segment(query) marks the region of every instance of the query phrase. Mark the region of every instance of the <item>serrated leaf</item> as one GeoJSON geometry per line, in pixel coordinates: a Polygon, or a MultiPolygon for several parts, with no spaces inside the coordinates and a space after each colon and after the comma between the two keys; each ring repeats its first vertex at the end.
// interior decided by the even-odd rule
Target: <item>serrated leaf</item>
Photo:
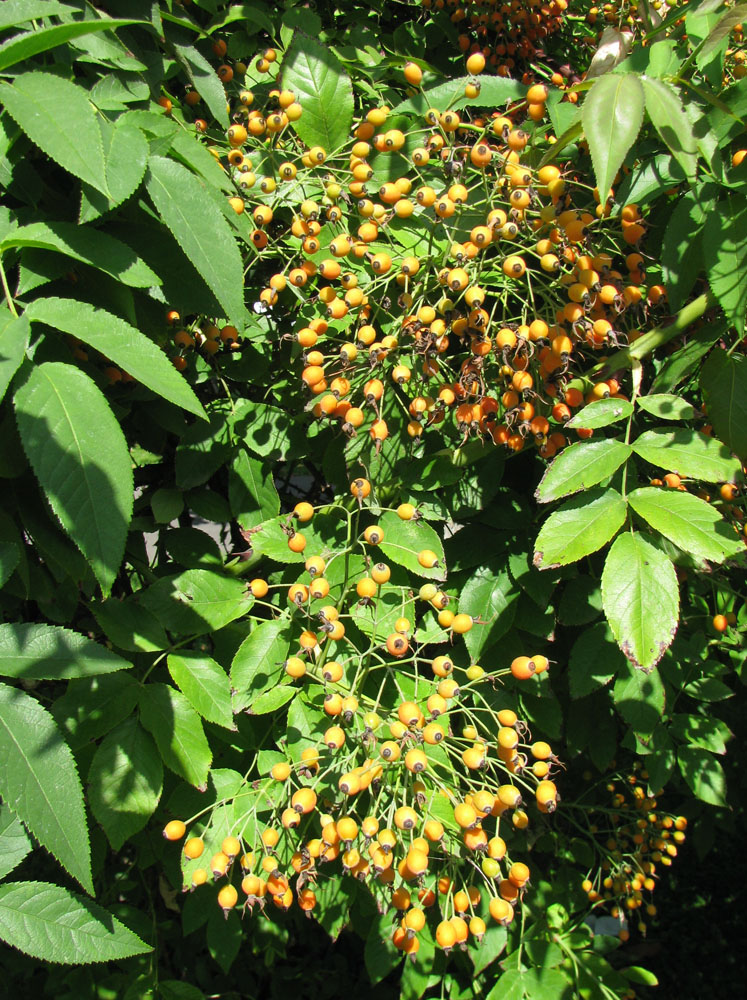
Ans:
{"type": "Polygon", "coordinates": [[[509,77],[485,76],[480,81],[480,92],[475,98],[465,96],[465,88],[468,83],[473,82],[473,78],[468,76],[455,78],[428,88],[393,107],[391,114],[396,115],[412,112],[422,114],[432,107],[442,110],[470,106],[496,108],[511,101],[524,98],[526,93],[519,82],[509,77]]]}
{"type": "Polygon", "coordinates": [[[374,986],[388,975],[401,961],[401,953],[394,945],[391,939],[391,922],[386,914],[377,914],[372,921],[367,933],[364,948],[364,962],[371,982],[374,986]]]}
{"type": "Polygon", "coordinates": [[[445,560],[442,542],[436,531],[423,521],[416,520],[404,521],[394,512],[386,511],[378,522],[384,533],[384,539],[379,547],[384,555],[399,565],[420,576],[432,579],[443,579],[446,574],[445,560]],[[431,568],[422,567],[418,561],[418,553],[428,549],[437,555],[438,564],[431,568]]]}
{"type": "Polygon", "coordinates": [[[154,737],[165,765],[197,788],[205,787],[212,759],[212,754],[199,716],[191,706],[185,696],[167,684],[151,683],[143,687],[140,699],[140,716],[142,724],[154,737]]]}
{"type": "Polygon", "coordinates": [[[461,589],[459,599],[459,612],[467,614],[480,620],[464,636],[465,644],[472,659],[477,660],[483,651],[488,649],[501,639],[510,629],[515,617],[518,592],[505,569],[498,570],[494,565],[489,564],[479,567],[474,571],[461,589]]]}
{"type": "Polygon", "coordinates": [[[711,504],[689,493],[645,487],[629,493],[628,499],[632,509],[651,526],[680,548],[699,559],[719,563],[744,551],[744,546],[729,525],[711,504]]]}
{"type": "Polygon", "coordinates": [[[633,412],[633,404],[627,400],[609,398],[596,400],[580,409],[565,425],[573,429],[580,428],[595,429],[610,425],[626,418],[633,412]]]}
{"type": "Polygon", "coordinates": [[[72,10],[68,5],[60,3],[55,0],[4,0],[0,10],[0,29],[23,24],[39,18],[68,13],[72,10]]]}
{"type": "Polygon", "coordinates": [[[618,171],[637,136],[643,120],[644,92],[637,74],[629,73],[624,75],[608,74],[597,79],[585,98],[581,113],[583,128],[588,142],[599,192],[608,192],[618,171]]]}
{"type": "Polygon", "coordinates": [[[3,803],[0,807],[0,880],[15,869],[33,849],[32,843],[20,821],[7,804],[3,803]]]}
{"type": "Polygon", "coordinates": [[[697,747],[678,747],[677,754],[680,772],[697,798],[712,805],[723,807],[727,805],[726,794],[726,779],[721,764],[710,752],[697,747]]]}
{"type": "Polygon", "coordinates": [[[625,499],[614,489],[591,489],[581,496],[572,498],[551,514],[542,527],[535,543],[534,564],[539,570],[569,564],[595,552],[612,539],[625,522],[627,515],[627,505],[625,499]]]}
{"type": "Polygon", "coordinates": [[[623,653],[634,666],[648,672],[657,664],[673,640],[679,620],[679,591],[674,567],[668,557],[653,545],[640,533],[624,533],[616,539],[607,556],[602,576],[602,594],[605,613],[615,638],[623,653]]]}
{"type": "Polygon", "coordinates": [[[0,675],[14,678],[62,680],[109,673],[131,667],[130,663],[100,644],[80,634],[63,627],[44,624],[20,623],[0,624],[0,675]]]}
{"type": "Polygon", "coordinates": [[[93,894],[89,840],[81,785],[75,762],[52,717],[36,700],[20,690],[0,683],[0,794],[33,835],[89,893],[93,894]]]}
{"type": "Polygon", "coordinates": [[[701,357],[707,354],[711,347],[724,333],[726,329],[726,323],[722,320],[703,327],[688,337],[688,342],[666,358],[656,376],[651,387],[653,391],[671,391],[698,367],[701,357]]]}
{"type": "Polygon", "coordinates": [[[182,65],[194,88],[205,102],[213,117],[225,130],[229,124],[227,109],[227,100],[224,87],[213,66],[202,55],[197,49],[192,46],[176,44],[173,49],[177,59],[182,65]]]}
{"type": "Polygon", "coordinates": [[[242,328],[244,318],[243,281],[243,265],[239,250],[227,220],[207,194],[203,183],[184,166],[161,156],[151,156],[146,175],[147,190],[158,212],[184,252],[199,272],[233,323],[242,328]]]}
{"type": "Polygon", "coordinates": [[[251,455],[242,447],[234,458],[229,470],[228,496],[232,514],[243,528],[251,528],[266,520],[277,516],[280,512],[280,499],[272,477],[271,467],[251,455]]]}
{"type": "Polygon", "coordinates": [[[223,667],[209,656],[197,650],[181,650],[177,653],[170,654],[167,659],[168,668],[172,678],[195,710],[206,720],[227,728],[234,728],[229,679],[223,667]]]}
{"type": "Polygon", "coordinates": [[[303,115],[292,127],[307,146],[320,145],[329,154],[337,151],[348,139],[353,119],[354,106],[352,84],[340,61],[329,48],[300,32],[296,32],[283,60],[282,77],[283,87],[292,91],[303,108],[303,115]]]}
{"type": "Polygon", "coordinates": [[[152,737],[143,729],[135,718],[130,718],[109,733],[96,750],[88,775],[88,799],[94,816],[103,828],[112,847],[116,851],[148,822],[159,802],[163,781],[163,769],[158,751],[152,737]]]}
{"type": "Polygon", "coordinates": [[[701,371],[700,378],[700,386],[707,404],[707,411],[717,435],[723,440],[742,461],[747,463],[747,358],[739,355],[729,355],[721,349],[717,349],[712,352],[701,371]]]}
{"type": "Polygon", "coordinates": [[[176,370],[161,349],[151,340],[134,327],[114,314],[85,302],[54,297],[39,298],[31,303],[25,314],[34,322],[40,322],[76,337],[102,353],[107,358],[155,393],[193,414],[207,419],[207,415],[190,385],[176,370]]]}
{"type": "Polygon", "coordinates": [[[4,397],[11,380],[18,369],[25,355],[29,340],[30,328],[29,321],[25,314],[16,318],[8,312],[2,318],[0,330],[0,403],[4,397]]]}
{"type": "Polygon", "coordinates": [[[298,689],[289,684],[282,684],[282,685],[274,687],[264,692],[252,702],[249,708],[250,715],[258,715],[267,714],[275,711],[284,706],[296,696],[298,689]]]}
{"type": "Polygon", "coordinates": [[[651,735],[659,722],[665,708],[665,695],[664,686],[658,672],[654,671],[647,673],[634,667],[625,660],[623,666],[613,689],[613,698],[615,705],[623,719],[631,726],[636,733],[645,736],[651,735]]]}
{"type": "Polygon", "coordinates": [[[694,181],[697,167],[697,143],[689,120],[684,110],[680,96],[674,87],[662,80],[644,76],[642,80],[647,114],[661,138],[684,171],[687,178],[690,182],[694,181]]]}
{"type": "Polygon", "coordinates": [[[727,317],[742,336],[745,330],[745,314],[747,310],[747,239],[745,235],[747,228],[747,199],[732,196],[719,202],[714,210],[707,215],[703,232],[704,254],[709,285],[727,317]]]}
{"type": "Polygon", "coordinates": [[[234,692],[233,711],[238,712],[252,704],[252,701],[285,676],[283,665],[287,657],[290,644],[289,620],[285,617],[262,622],[257,625],[243,642],[235,654],[230,671],[230,683],[234,692]]]}
{"type": "Polygon", "coordinates": [[[665,393],[656,393],[638,397],[637,401],[640,409],[666,420],[692,420],[696,414],[695,408],[688,401],[677,395],[665,393]]]}
{"type": "Polygon", "coordinates": [[[37,222],[16,228],[0,244],[3,249],[14,247],[30,247],[62,253],[71,258],[83,262],[108,274],[126,285],[139,288],[147,288],[161,284],[161,279],[128,247],[107,233],[90,227],[76,225],[72,223],[54,221],[50,222],[37,222]]]}
{"type": "Polygon", "coordinates": [[[8,944],[33,957],[50,963],[81,964],[119,960],[153,951],[142,940],[111,914],[98,905],[59,886],[43,882],[15,882],[0,886],[0,937],[8,944]]]}
{"type": "Polygon", "coordinates": [[[153,614],[163,627],[172,632],[185,635],[200,635],[217,630],[246,613],[253,603],[253,598],[246,593],[245,586],[241,581],[207,569],[190,569],[181,574],[162,578],[140,593],[139,602],[153,614]]]}
{"type": "Polygon", "coordinates": [[[12,84],[0,81],[0,102],[29,138],[45,153],[65,169],[104,194],[108,195],[101,137],[94,110],[84,89],[57,75],[40,71],[31,71],[14,77],[12,84]]]}
{"type": "Polygon", "coordinates": [[[734,482],[741,474],[740,464],[721,442],[698,431],[687,428],[674,428],[662,427],[645,432],[632,443],[633,451],[654,466],[673,472],[685,477],[708,482],[734,482]]]}
{"type": "Polygon", "coordinates": [[[602,439],[595,441],[580,441],[562,450],[547,469],[536,492],[537,499],[543,504],[596,485],[611,476],[630,456],[632,450],[630,445],[616,439],[602,439]]]}
{"type": "Polygon", "coordinates": [[[112,124],[100,118],[99,125],[101,130],[105,161],[105,173],[108,197],[85,183],[82,188],[79,221],[83,223],[90,222],[123,202],[137,190],[144,176],[150,149],[147,139],[141,130],[123,118],[112,124]]]}
{"type": "Polygon", "coordinates": [[[24,450],[56,516],[90,564],[104,592],[108,592],[117,574],[122,558],[133,505],[133,475],[129,453],[123,433],[103,394],[87,375],[72,365],[56,362],[46,362],[35,367],[15,396],[16,419],[24,450]]]}
{"type": "Polygon", "coordinates": [[[87,20],[39,28],[12,38],[0,46],[0,72],[41,53],[57,47],[72,39],[138,22],[134,20],[108,19],[87,20]]]}
{"type": "Polygon", "coordinates": [[[597,623],[581,632],[571,650],[568,663],[569,683],[571,698],[581,698],[606,685],[626,662],[615,643],[613,635],[606,621],[597,623]]]}
{"type": "Polygon", "coordinates": [[[15,542],[0,541],[0,587],[4,586],[20,562],[21,554],[19,547],[15,542]]]}
{"type": "Polygon", "coordinates": [[[138,603],[134,596],[120,600],[112,598],[105,601],[92,604],[91,610],[99,625],[114,645],[131,652],[151,652],[165,649],[169,643],[165,632],[156,618],[138,603]]]}
{"type": "Polygon", "coordinates": [[[673,737],[689,747],[697,747],[719,755],[726,755],[726,743],[733,735],[726,724],[719,719],[712,716],[682,713],[673,715],[670,728],[670,732],[673,737]]]}
{"type": "Polygon", "coordinates": [[[130,673],[116,673],[69,681],[65,694],[55,700],[51,710],[53,717],[64,733],[72,749],[76,752],[89,741],[103,736],[129,716],[137,706],[141,686],[130,673]]]}
{"type": "Polygon", "coordinates": [[[663,236],[661,254],[662,275],[666,286],[668,303],[673,312],[681,308],[694,285],[697,277],[703,267],[702,232],[705,221],[714,204],[704,197],[702,190],[691,189],[678,199],[674,206],[663,236]]]}

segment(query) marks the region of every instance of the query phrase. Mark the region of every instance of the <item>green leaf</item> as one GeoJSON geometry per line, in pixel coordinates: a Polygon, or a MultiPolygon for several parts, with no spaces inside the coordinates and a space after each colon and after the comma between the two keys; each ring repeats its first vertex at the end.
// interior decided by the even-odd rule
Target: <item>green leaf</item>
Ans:
{"type": "MultiPolygon", "coordinates": [[[[93,228],[66,222],[35,222],[15,229],[3,239],[0,249],[15,247],[32,247],[62,253],[71,258],[85,263],[110,275],[130,287],[147,288],[161,284],[161,279],[127,246],[107,233],[93,228]]],[[[62,302],[70,300],[52,300],[62,302]]],[[[88,306],[92,312],[94,307],[88,306]]],[[[70,303],[79,306],[83,304],[70,303]]]]}
{"type": "Polygon", "coordinates": [[[241,446],[228,471],[228,496],[232,514],[242,528],[247,529],[256,526],[266,520],[276,517],[280,512],[280,499],[273,480],[271,466],[252,456],[241,446]]]}
{"type": "Polygon", "coordinates": [[[139,22],[136,20],[108,19],[87,20],[41,28],[13,38],[0,46],[0,72],[20,62],[59,46],[72,39],[96,32],[104,31],[139,22]]]}
{"type": "Polygon", "coordinates": [[[696,414],[695,408],[688,401],[677,395],[665,393],[657,393],[638,397],[639,408],[662,419],[669,420],[692,420],[696,414]]]}
{"type": "Polygon", "coordinates": [[[286,617],[263,622],[255,627],[236,652],[231,666],[230,675],[231,687],[235,693],[233,707],[235,713],[244,709],[256,698],[285,676],[283,664],[287,658],[290,644],[289,621],[286,617]]]}
{"type": "Polygon", "coordinates": [[[706,325],[688,337],[688,342],[666,358],[656,376],[651,387],[654,392],[664,392],[672,390],[698,367],[700,360],[711,348],[714,343],[722,337],[726,330],[726,324],[724,320],[706,325]]]}
{"type": "Polygon", "coordinates": [[[172,678],[195,710],[206,720],[230,729],[234,727],[229,678],[222,666],[209,656],[197,650],[182,650],[168,656],[167,663],[172,678]]]}
{"type": "Polygon", "coordinates": [[[68,5],[52,0],[5,0],[0,7],[0,29],[23,24],[44,17],[69,13],[71,9],[68,5]]]}
{"type": "Polygon", "coordinates": [[[366,936],[364,951],[364,961],[370,981],[374,986],[387,976],[401,961],[402,956],[391,940],[391,921],[386,914],[377,914],[372,921],[366,936]]]}
{"type": "Polygon", "coordinates": [[[642,80],[645,97],[646,112],[661,138],[684,171],[687,178],[691,183],[694,181],[697,167],[697,144],[692,127],[683,107],[680,95],[673,86],[661,80],[643,76],[642,80]]]}
{"type": "Polygon", "coordinates": [[[678,474],[682,476],[708,482],[734,482],[741,474],[740,464],[721,442],[698,431],[687,428],[674,428],[662,427],[645,432],[633,442],[633,451],[652,465],[678,474]]]}
{"type": "Polygon", "coordinates": [[[223,400],[207,405],[208,423],[195,422],[182,435],[176,449],[175,462],[175,477],[177,486],[187,489],[204,483],[229,460],[232,450],[228,417],[223,400]]]}
{"type": "Polygon", "coordinates": [[[678,763],[681,774],[697,798],[712,805],[723,807],[727,805],[726,794],[726,780],[721,764],[710,752],[697,747],[679,747],[677,753],[678,763]]]}
{"type": "Polygon", "coordinates": [[[100,352],[113,363],[118,365],[153,392],[194,414],[207,420],[207,415],[190,385],[176,370],[161,349],[151,340],[134,327],[110,312],[85,302],[53,297],[36,299],[28,308],[25,314],[34,322],[40,322],[77,337],[100,352]]]}
{"type": "Polygon", "coordinates": [[[130,663],[100,644],[80,634],[63,627],[44,624],[13,623],[0,625],[0,675],[17,678],[58,680],[103,674],[131,667],[130,663]]]}
{"type": "Polygon", "coordinates": [[[441,540],[433,528],[421,520],[403,521],[394,511],[386,511],[378,522],[384,533],[384,539],[379,547],[385,556],[415,574],[432,579],[443,579],[446,574],[445,558],[441,540]],[[418,561],[418,553],[428,549],[436,554],[438,563],[431,568],[422,567],[418,561]]]}
{"type": "Polygon", "coordinates": [[[213,66],[205,59],[197,49],[192,46],[176,44],[173,49],[177,59],[182,65],[194,88],[205,102],[215,120],[226,130],[229,125],[226,94],[222,83],[213,66]]]}
{"type": "Polygon", "coordinates": [[[54,702],[51,710],[55,720],[65,734],[72,749],[77,751],[89,741],[103,736],[129,716],[137,706],[141,686],[130,673],[116,673],[69,681],[65,694],[54,702]]]}
{"type": "Polygon", "coordinates": [[[627,505],[625,500],[616,490],[599,488],[588,491],[582,496],[567,501],[545,521],[535,542],[534,565],[541,570],[574,562],[596,551],[612,539],[625,522],[627,515],[627,505]]]}
{"type": "Polygon", "coordinates": [[[566,425],[571,428],[581,428],[594,429],[610,425],[626,418],[633,412],[633,404],[627,400],[609,398],[595,401],[585,406],[568,421],[566,425]]]}
{"type": "Polygon", "coordinates": [[[172,488],[158,488],[151,497],[151,508],[156,524],[168,524],[179,516],[184,509],[184,495],[181,490],[172,488]]]}
{"type": "Polygon", "coordinates": [[[165,632],[156,618],[138,603],[134,596],[123,600],[112,598],[91,605],[91,610],[99,625],[114,645],[131,652],[151,652],[165,649],[169,643],[165,632]]]}
{"type": "Polygon", "coordinates": [[[696,188],[687,191],[676,202],[663,235],[661,254],[662,274],[666,286],[668,303],[673,312],[681,308],[694,285],[698,275],[703,270],[703,255],[701,234],[708,214],[715,206],[713,199],[704,198],[703,191],[696,188]]]}
{"type": "Polygon", "coordinates": [[[516,612],[517,591],[505,569],[488,563],[475,569],[461,589],[459,599],[459,612],[468,614],[474,618],[480,619],[464,637],[466,647],[473,660],[477,660],[482,652],[497,643],[510,629],[516,612]]]}
{"type": "Polygon", "coordinates": [[[21,554],[19,547],[15,542],[8,542],[0,540],[0,587],[4,586],[20,562],[21,554]]]}
{"type": "Polygon", "coordinates": [[[151,683],[143,687],[140,698],[140,716],[142,724],[153,735],[164,763],[174,772],[199,789],[206,787],[212,756],[200,718],[183,695],[168,685],[160,683],[151,683]]]}
{"type": "Polygon", "coordinates": [[[745,330],[745,314],[747,310],[747,239],[745,235],[747,228],[747,200],[733,196],[719,202],[714,210],[707,215],[703,235],[704,252],[708,281],[712,291],[717,298],[729,321],[742,336],[745,330]]]}
{"type": "Polygon", "coordinates": [[[112,847],[116,851],[145,826],[158,805],[163,783],[163,767],[154,741],[135,718],[130,718],[109,733],[96,750],[88,775],[88,798],[94,816],[103,828],[112,847]]]}
{"type": "Polygon", "coordinates": [[[0,795],[36,838],[89,893],[93,894],[89,840],[83,800],[83,793],[75,762],[52,717],[36,700],[20,690],[0,683],[0,795]]]}
{"type": "Polygon", "coordinates": [[[687,492],[646,487],[631,492],[627,498],[633,510],[654,528],[680,548],[699,559],[719,563],[744,551],[744,546],[732,529],[711,504],[687,492]]]}
{"type": "Polygon", "coordinates": [[[108,592],[117,574],[123,555],[133,504],[133,477],[129,452],[123,433],[103,394],[88,376],[72,365],[56,362],[45,362],[35,368],[15,396],[16,419],[24,450],[56,516],[90,564],[104,592],[108,592]]]}
{"type": "Polygon", "coordinates": [[[99,118],[105,160],[105,173],[108,197],[85,183],[81,193],[81,207],[79,219],[81,223],[92,221],[123,202],[133,194],[143,180],[149,154],[149,144],[142,131],[123,118],[111,124],[99,118]]]}
{"type": "Polygon", "coordinates": [[[111,914],[98,905],[59,886],[42,882],[13,882],[0,886],[0,937],[8,944],[33,957],[50,963],[81,964],[119,960],[153,951],[142,940],[111,914]]]}
{"type": "Polygon", "coordinates": [[[595,624],[581,632],[571,650],[568,663],[569,685],[571,698],[581,698],[606,685],[619,670],[626,664],[616,644],[608,623],[604,621],[595,624]]]}
{"type": "Polygon", "coordinates": [[[3,803],[0,807],[0,879],[4,877],[15,869],[33,849],[33,845],[20,821],[7,804],[3,803]]]}
{"type": "Polygon", "coordinates": [[[0,99],[6,110],[33,142],[62,167],[104,194],[108,194],[101,136],[94,109],[84,89],[57,75],[39,71],[32,71],[15,76],[12,84],[0,81],[0,99]]]}
{"type": "Polygon", "coordinates": [[[712,702],[719,701],[730,698],[734,696],[734,691],[724,683],[715,677],[703,677],[697,679],[686,685],[683,689],[684,693],[697,700],[707,702],[712,702]]]}
{"type": "Polygon", "coordinates": [[[207,569],[190,569],[181,574],[162,578],[141,593],[140,602],[166,629],[176,634],[199,636],[217,630],[246,613],[253,603],[253,598],[246,593],[245,585],[240,581],[207,569]]]}
{"type": "Polygon", "coordinates": [[[411,112],[422,114],[432,107],[442,111],[468,106],[495,108],[525,97],[525,90],[518,81],[508,77],[486,76],[480,79],[480,92],[475,98],[465,97],[465,87],[473,79],[468,76],[451,79],[443,83],[430,87],[395,106],[390,114],[395,115],[411,112]]]}
{"type": "Polygon", "coordinates": [[[352,84],[339,59],[324,45],[297,31],[283,58],[282,81],[283,87],[292,91],[303,108],[303,116],[292,126],[299,137],[307,146],[320,145],[329,155],[337,151],[348,139],[353,119],[354,106],[352,84]]]}
{"type": "Polygon", "coordinates": [[[656,986],[660,984],[654,973],[647,969],[637,966],[630,966],[625,968],[619,969],[622,975],[631,982],[638,984],[650,986],[656,986]]]}
{"type": "Polygon", "coordinates": [[[674,567],[669,559],[640,533],[625,533],[618,537],[608,553],[602,576],[602,591],[604,610],[615,638],[625,656],[636,667],[649,672],[659,661],[673,640],[679,618],[679,591],[674,567]]]}
{"type": "Polygon", "coordinates": [[[30,327],[28,319],[25,314],[15,319],[9,312],[2,316],[2,326],[0,330],[0,403],[3,398],[10,382],[25,356],[29,341],[30,327]]]}
{"type": "Polygon", "coordinates": [[[248,710],[251,715],[258,715],[267,714],[275,711],[284,706],[295,697],[298,692],[297,688],[289,684],[282,684],[284,685],[274,687],[262,693],[250,706],[248,710]]]}
{"type": "Polygon", "coordinates": [[[699,66],[703,66],[711,55],[726,41],[733,30],[747,15],[747,4],[742,3],[729,10],[725,11],[716,25],[709,30],[701,48],[698,54],[699,66]]]}
{"type": "Polygon", "coordinates": [[[625,660],[613,690],[613,699],[620,714],[636,733],[645,736],[651,735],[661,719],[665,705],[665,693],[663,684],[658,671],[645,672],[635,668],[625,660]]]}
{"type": "Polygon", "coordinates": [[[643,120],[644,92],[637,74],[629,73],[624,75],[606,74],[596,80],[585,98],[581,113],[583,128],[588,142],[598,189],[605,197],[612,185],[615,177],[638,134],[643,120]]]}
{"type": "Polygon", "coordinates": [[[215,295],[231,321],[243,329],[244,315],[243,282],[243,266],[240,253],[228,222],[207,192],[207,188],[196,176],[179,163],[159,156],[150,156],[146,178],[147,190],[158,212],[180,246],[215,295]]]}
{"type": "Polygon", "coordinates": [[[747,358],[740,355],[728,355],[724,350],[714,349],[702,369],[700,376],[700,386],[705,398],[708,413],[716,433],[743,462],[747,463],[747,358]]]}
{"type": "Polygon", "coordinates": [[[682,713],[673,716],[670,728],[671,735],[689,747],[697,747],[719,755],[726,755],[726,743],[733,735],[726,724],[719,719],[712,716],[682,713]]]}
{"type": "Polygon", "coordinates": [[[632,450],[630,445],[616,439],[605,439],[593,441],[580,441],[562,450],[547,469],[535,494],[540,503],[546,503],[591,487],[609,478],[630,456],[632,450]]]}

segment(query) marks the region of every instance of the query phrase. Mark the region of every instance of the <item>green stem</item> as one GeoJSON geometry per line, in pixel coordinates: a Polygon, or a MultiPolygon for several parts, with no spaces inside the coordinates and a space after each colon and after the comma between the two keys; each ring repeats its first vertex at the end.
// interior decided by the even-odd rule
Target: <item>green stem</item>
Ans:
{"type": "Polygon", "coordinates": [[[641,337],[628,347],[617,352],[591,370],[594,377],[598,378],[618,370],[632,368],[636,361],[640,361],[659,347],[667,343],[683,332],[709,309],[716,305],[716,300],[710,289],[681,309],[672,323],[664,327],[657,327],[641,337]]]}

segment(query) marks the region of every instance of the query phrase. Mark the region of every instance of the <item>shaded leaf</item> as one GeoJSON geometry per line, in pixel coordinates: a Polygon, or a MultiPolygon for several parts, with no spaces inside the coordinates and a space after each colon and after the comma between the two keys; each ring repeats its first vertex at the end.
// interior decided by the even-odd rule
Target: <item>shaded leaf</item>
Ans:
{"type": "Polygon", "coordinates": [[[711,354],[702,369],[700,376],[700,385],[705,397],[709,417],[717,434],[743,462],[747,462],[747,358],[739,355],[729,355],[721,349],[716,349],[711,354]]]}
{"type": "Polygon", "coordinates": [[[190,569],[179,575],[164,577],[140,593],[139,602],[168,630],[178,634],[200,635],[217,630],[246,613],[254,601],[241,581],[207,569],[190,569]]]}
{"type": "Polygon", "coordinates": [[[734,481],[741,473],[740,464],[723,444],[714,438],[692,429],[660,427],[643,433],[633,443],[633,450],[645,460],[658,468],[662,468],[688,478],[710,482],[734,481]]]}
{"type": "Polygon", "coordinates": [[[0,879],[4,877],[15,869],[33,849],[32,843],[20,821],[7,804],[3,803],[0,807],[0,879]]]}
{"type": "Polygon", "coordinates": [[[146,825],[158,805],[163,784],[163,770],[160,757],[152,737],[143,729],[135,718],[130,718],[109,733],[96,750],[88,775],[88,798],[94,816],[103,828],[112,847],[115,851],[146,825]]]}
{"type": "Polygon", "coordinates": [[[694,180],[697,166],[697,144],[692,127],[683,107],[679,93],[672,85],[662,80],[644,76],[642,80],[645,97],[646,112],[661,138],[684,171],[690,183],[694,180]]]}
{"type": "Polygon", "coordinates": [[[133,503],[133,477],[129,453],[123,433],[103,394],[89,377],[71,364],[47,362],[35,367],[15,396],[16,419],[24,449],[54,512],[67,532],[89,562],[104,592],[108,592],[116,576],[122,559],[133,503]]]}
{"type": "Polygon", "coordinates": [[[143,688],[140,699],[140,717],[143,725],[154,737],[165,765],[197,788],[205,787],[212,759],[212,754],[205,735],[200,718],[183,695],[168,685],[160,683],[150,683],[143,688]]]}
{"type": "Polygon", "coordinates": [[[0,683],[0,794],[33,835],[89,893],[93,893],[89,841],[81,785],[75,762],[52,717],[36,700],[18,689],[0,683]]]}
{"type": "Polygon", "coordinates": [[[709,804],[723,807],[727,805],[726,796],[726,779],[721,764],[710,752],[697,747],[690,747],[680,746],[677,751],[677,755],[680,772],[696,797],[709,804]]]}
{"type": "Polygon", "coordinates": [[[0,676],[31,679],[65,679],[103,674],[128,668],[131,664],[104,646],[80,634],[63,627],[44,624],[20,623],[0,624],[0,676]]]}
{"type": "Polygon", "coordinates": [[[229,728],[234,728],[229,679],[223,667],[209,656],[197,650],[184,649],[167,657],[168,668],[172,678],[195,710],[207,721],[229,728]]]}

